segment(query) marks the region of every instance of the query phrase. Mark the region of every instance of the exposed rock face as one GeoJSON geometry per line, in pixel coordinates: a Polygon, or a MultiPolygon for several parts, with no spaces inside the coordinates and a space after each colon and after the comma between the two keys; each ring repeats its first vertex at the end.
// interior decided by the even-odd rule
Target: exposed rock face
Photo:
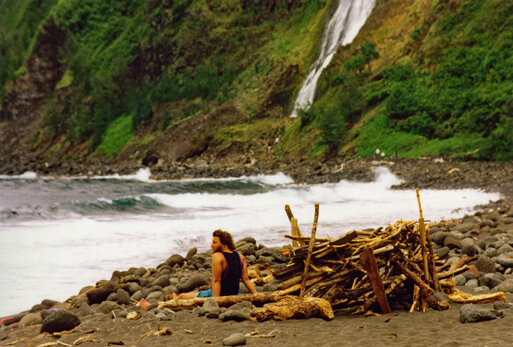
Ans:
{"type": "Polygon", "coordinates": [[[53,20],[49,20],[41,31],[33,52],[29,58],[25,62],[26,73],[15,81],[12,91],[8,93],[4,99],[2,107],[0,111],[0,121],[13,120],[23,117],[29,117],[34,111],[38,109],[44,99],[49,93],[53,91],[55,86],[61,78],[63,73],[61,66],[58,59],[58,48],[62,46],[65,40],[65,34],[60,27],[57,26],[53,20]]]}

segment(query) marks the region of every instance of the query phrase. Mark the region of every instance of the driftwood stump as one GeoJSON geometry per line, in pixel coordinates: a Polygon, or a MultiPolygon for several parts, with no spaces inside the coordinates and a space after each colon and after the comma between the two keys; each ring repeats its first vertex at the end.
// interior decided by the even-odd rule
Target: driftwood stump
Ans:
{"type": "Polygon", "coordinates": [[[320,298],[308,297],[287,296],[274,304],[269,305],[264,307],[255,309],[251,315],[259,321],[263,321],[272,319],[277,320],[285,320],[295,318],[322,318],[326,320],[330,320],[334,318],[332,307],[328,301],[320,298]]]}

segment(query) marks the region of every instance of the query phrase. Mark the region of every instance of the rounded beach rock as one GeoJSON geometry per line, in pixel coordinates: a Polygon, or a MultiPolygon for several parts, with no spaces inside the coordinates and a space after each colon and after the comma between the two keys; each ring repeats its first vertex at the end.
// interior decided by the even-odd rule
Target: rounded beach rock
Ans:
{"type": "Polygon", "coordinates": [[[246,337],[241,333],[235,333],[231,335],[223,340],[223,345],[226,346],[232,346],[245,345],[246,343],[246,337]]]}
{"type": "Polygon", "coordinates": [[[89,301],[89,304],[100,303],[107,299],[107,297],[118,289],[117,285],[111,282],[108,282],[104,285],[93,289],[88,292],[87,293],[87,297],[89,301]]]}
{"type": "Polygon", "coordinates": [[[42,317],[40,313],[28,313],[20,320],[19,325],[20,327],[24,327],[32,325],[41,324],[43,321],[42,317]]]}
{"type": "Polygon", "coordinates": [[[186,292],[191,291],[201,286],[210,284],[209,283],[209,279],[204,275],[194,275],[182,284],[181,283],[178,287],[178,291],[181,292],[186,292]]]}
{"type": "Polygon", "coordinates": [[[460,322],[464,323],[485,321],[503,317],[502,312],[493,309],[489,309],[475,304],[465,304],[460,307],[460,322]]]}
{"type": "Polygon", "coordinates": [[[57,311],[51,313],[43,320],[41,329],[40,333],[46,332],[51,333],[63,331],[72,329],[80,324],[80,320],[77,316],[70,312],[66,311],[57,311]]]}

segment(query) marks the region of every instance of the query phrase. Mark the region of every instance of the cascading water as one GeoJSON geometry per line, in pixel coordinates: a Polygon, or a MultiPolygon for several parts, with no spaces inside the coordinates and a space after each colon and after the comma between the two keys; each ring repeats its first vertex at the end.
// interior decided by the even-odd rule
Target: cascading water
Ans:
{"type": "Polygon", "coordinates": [[[375,0],[340,0],[337,9],[324,30],[319,56],[309,69],[308,75],[299,92],[294,105],[293,111],[291,116],[296,118],[297,112],[301,109],[307,109],[312,103],[314,98],[318,80],[322,72],[329,64],[338,47],[351,43],[358,33],[372,11],[375,4],[375,0]]]}

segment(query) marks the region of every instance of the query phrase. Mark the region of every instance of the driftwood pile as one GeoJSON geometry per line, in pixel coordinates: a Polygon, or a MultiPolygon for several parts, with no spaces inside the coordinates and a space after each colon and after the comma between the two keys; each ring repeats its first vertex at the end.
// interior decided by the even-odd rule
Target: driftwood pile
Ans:
{"type": "Polygon", "coordinates": [[[334,240],[315,238],[318,215],[318,205],[316,205],[313,229],[311,238],[301,237],[296,221],[288,204],[285,208],[291,224],[292,236],[285,236],[293,240],[293,246],[282,250],[282,254],[291,256],[291,260],[288,264],[275,270],[273,274],[276,278],[283,281],[278,288],[281,294],[297,294],[301,296],[322,298],[328,301],[333,307],[350,309],[357,314],[390,313],[390,302],[411,303],[410,310],[426,311],[427,305],[439,310],[450,308],[448,302],[439,300],[432,293],[445,292],[454,302],[481,302],[501,300],[505,301],[504,293],[500,293],[472,296],[459,291],[455,287],[453,276],[468,270],[467,263],[474,261],[475,257],[464,258],[448,267],[438,260],[432,248],[429,232],[425,227],[418,193],[420,216],[419,221],[399,221],[392,225],[371,231],[353,231],[334,240]]]}
{"type": "MultiPolygon", "coordinates": [[[[241,301],[248,301],[257,306],[264,306],[254,310],[250,316],[255,320],[302,318],[320,317],[331,320],[334,316],[332,309],[350,309],[353,313],[371,315],[391,312],[390,303],[397,302],[403,304],[407,302],[411,310],[425,311],[428,305],[438,310],[449,309],[449,302],[439,299],[442,295],[432,295],[436,292],[444,292],[452,302],[465,303],[480,303],[507,300],[502,292],[479,295],[470,295],[455,289],[454,276],[469,270],[468,264],[477,257],[464,257],[449,265],[439,260],[432,247],[429,232],[425,227],[419,195],[417,191],[420,215],[419,221],[399,221],[387,227],[369,231],[352,231],[334,240],[315,238],[320,206],[316,204],[311,237],[302,237],[297,222],[289,206],[284,206],[291,224],[291,235],[284,236],[292,240],[292,246],[281,250],[282,254],[291,257],[287,265],[273,269],[272,275],[262,276],[260,272],[261,264],[248,268],[249,275],[256,284],[262,285],[276,279],[282,281],[275,292],[252,295],[232,296],[212,298],[222,307],[227,307],[241,301]]],[[[171,300],[160,303],[159,308],[170,308],[174,310],[191,309],[204,303],[207,298],[197,298],[189,300],[171,300]]],[[[269,269],[268,263],[264,270],[269,269]]]]}

